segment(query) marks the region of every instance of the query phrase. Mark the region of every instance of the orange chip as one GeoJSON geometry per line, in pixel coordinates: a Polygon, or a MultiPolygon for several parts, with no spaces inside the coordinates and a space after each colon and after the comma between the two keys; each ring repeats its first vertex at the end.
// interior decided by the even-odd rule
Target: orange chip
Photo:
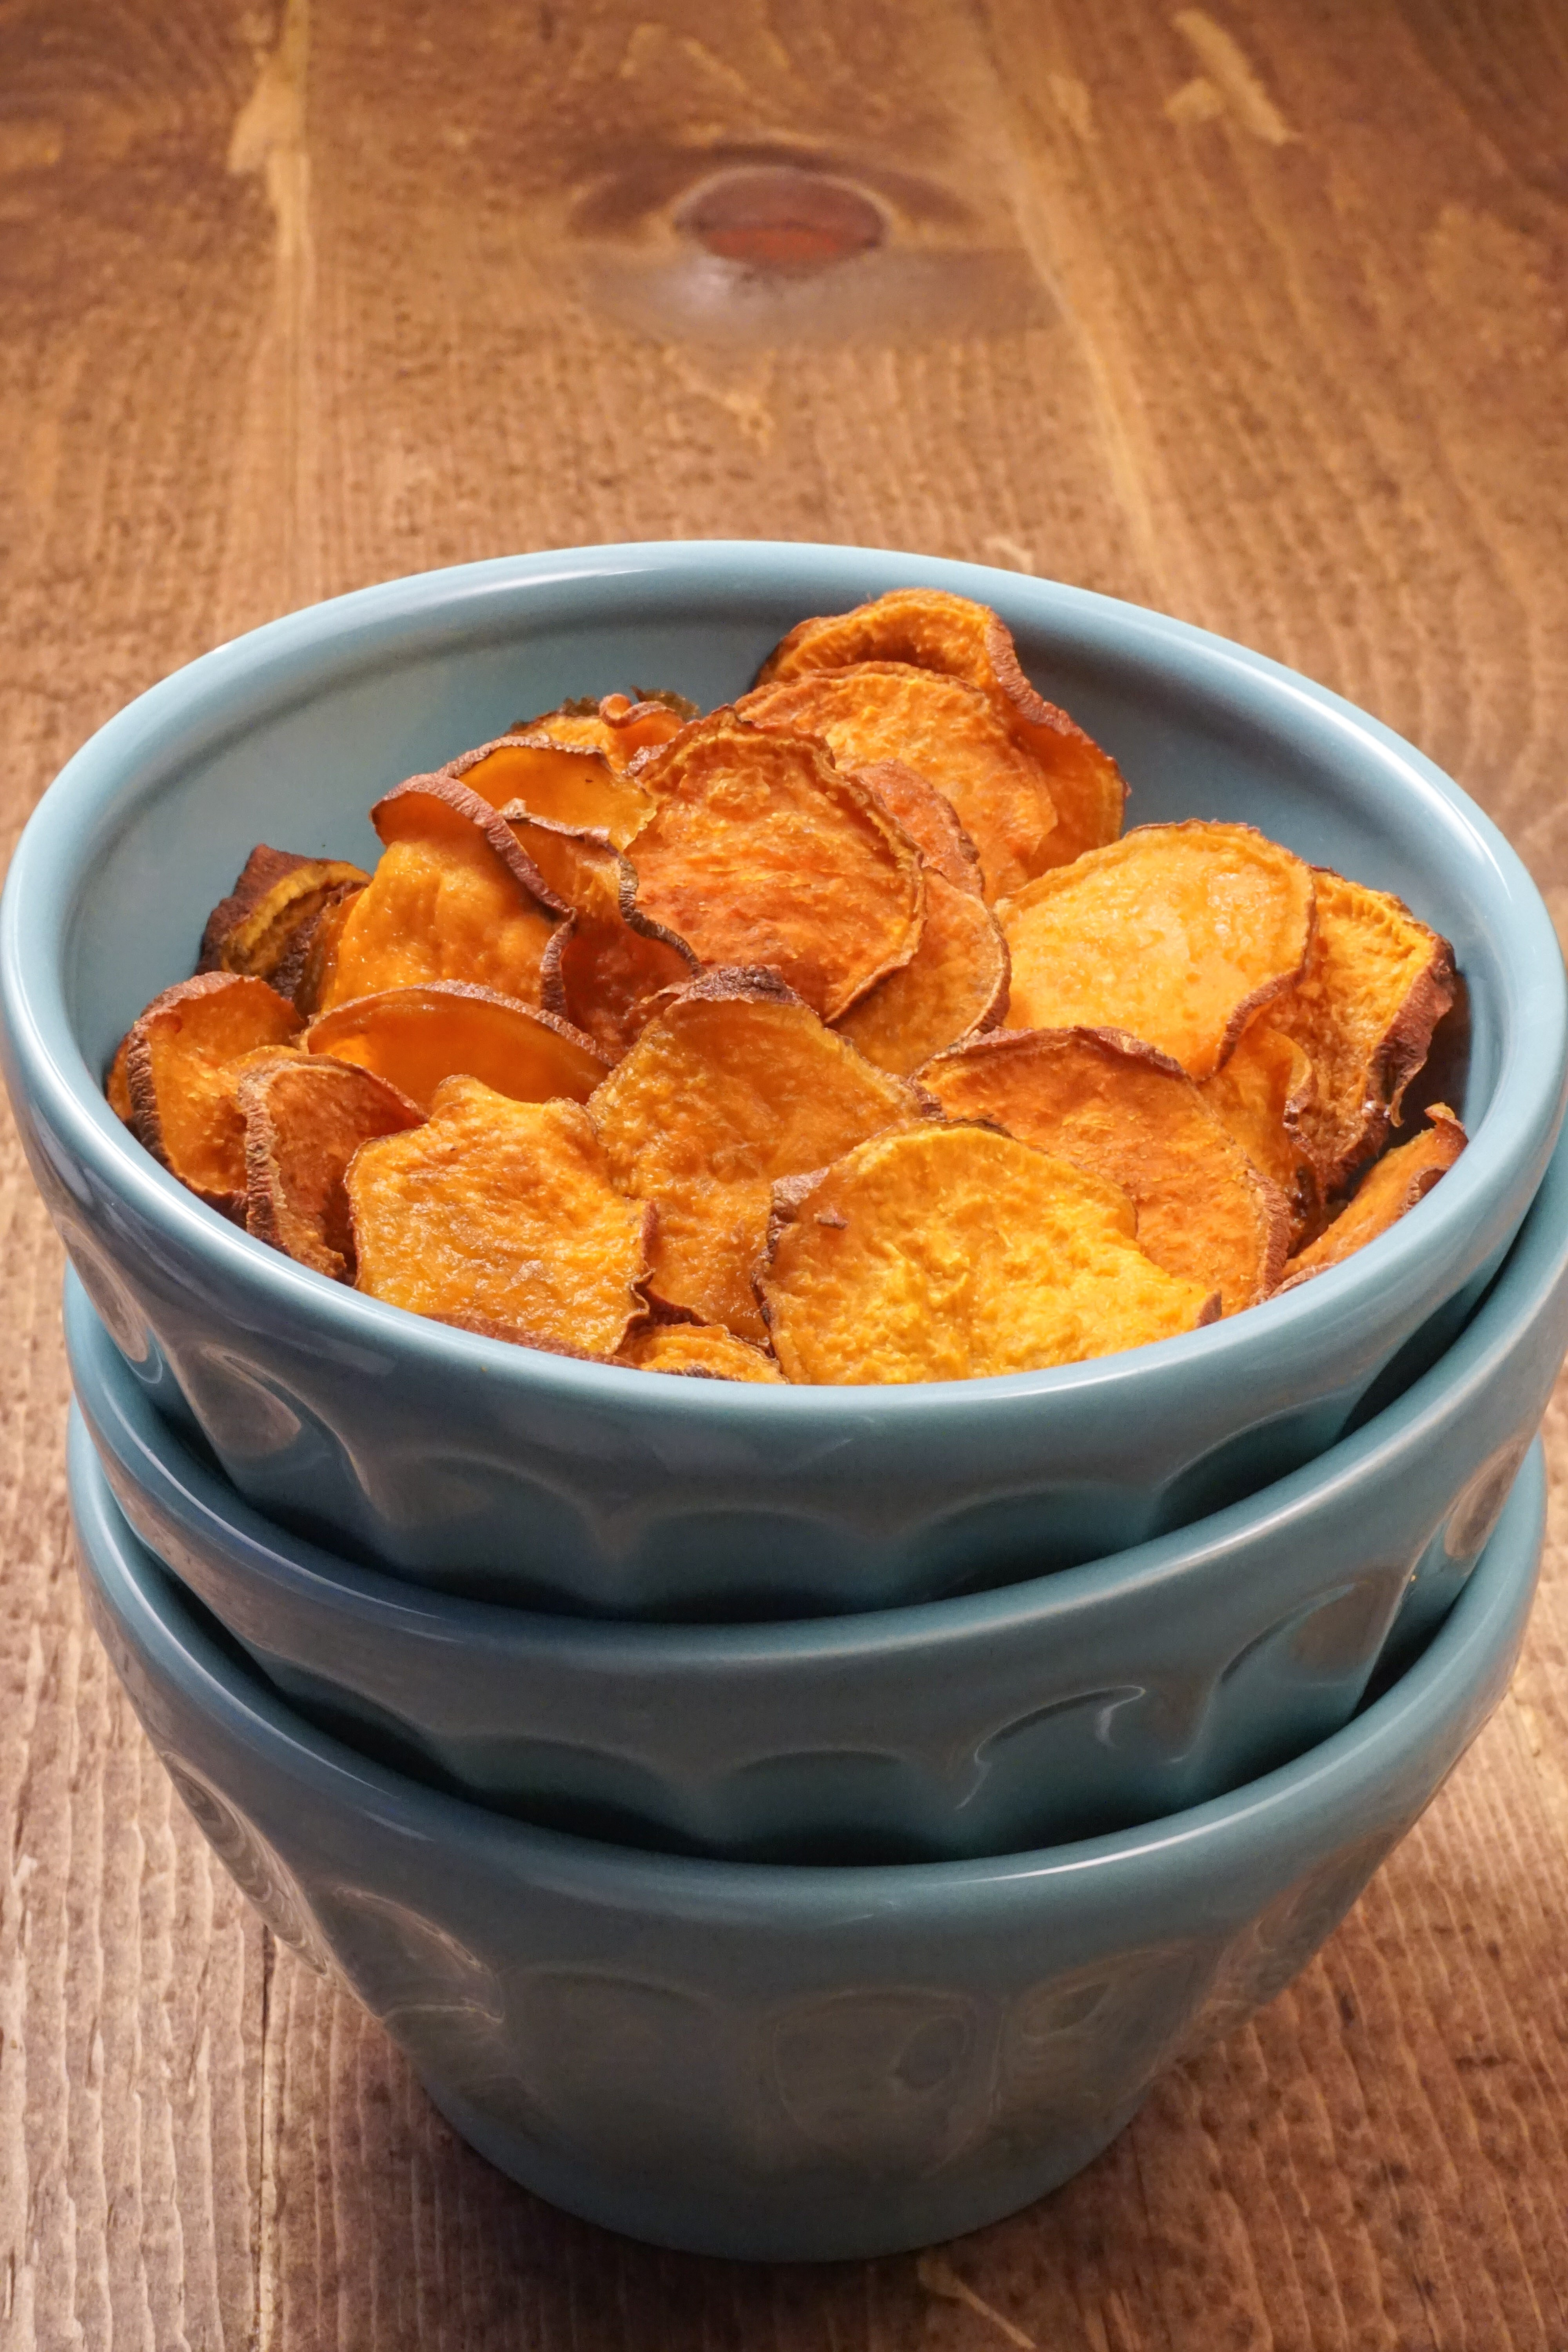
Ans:
{"type": "Polygon", "coordinates": [[[379,802],[371,814],[386,847],[368,887],[350,899],[327,956],[314,1003],[322,1010],[395,987],[457,980],[537,1005],[543,954],[558,920],[567,912],[521,851],[509,825],[479,797],[448,777],[413,778],[379,802]]]}
{"type": "Polygon", "coordinates": [[[247,1231],[298,1261],[334,1279],[348,1279],[352,1270],[352,1239],[344,1177],[349,1162],[363,1141],[419,1125],[423,1113],[395,1088],[364,1069],[288,1052],[248,1055],[237,1084],[237,1098],[244,1124],[247,1231]]]}
{"type": "Polygon", "coordinates": [[[1289,1290],[1342,1262],[1391,1227],[1426,1195],[1460,1156],[1467,1140],[1463,1128],[1447,1106],[1433,1105],[1427,1115],[1432,1123],[1428,1130],[1387,1153],[1368,1170],[1351,1202],[1319,1237],[1289,1262],[1281,1289],[1289,1290]]]}
{"type": "Polygon", "coordinates": [[[549,1013],[464,983],[411,985],[353,1000],[317,1017],[302,1039],[308,1050],[374,1073],[426,1110],[441,1083],[450,1076],[469,1075],[511,1100],[536,1101],[560,1097],[584,1103],[610,1066],[592,1040],[549,1013]]]}
{"type": "Polygon", "coordinates": [[[526,734],[503,737],[463,755],[442,772],[499,811],[516,803],[531,815],[566,826],[601,830],[619,847],[631,839],[651,814],[653,803],[635,782],[622,775],[597,744],[563,742],[535,730],[526,734]]]}
{"type": "Polygon", "coordinates": [[[787,635],[759,673],[759,683],[871,661],[905,663],[963,679],[986,691],[1020,741],[1031,750],[1047,772],[1058,824],[1050,841],[1051,863],[1063,863],[1119,837],[1127,789],[1115,762],[1068,714],[1040,696],[1023,673],[1011,634],[991,607],[944,592],[912,588],[891,592],[847,614],[804,621],[787,635]]]}
{"type": "Polygon", "coordinates": [[[725,709],[690,726],[638,772],[658,809],[633,845],[640,907],[715,966],[769,966],[826,1019],[835,1018],[915,951],[923,914],[923,867],[917,849],[872,793],[837,769],[820,743],[784,732],[763,732],[725,709]]]}
{"type": "Polygon", "coordinates": [[[729,971],[710,972],[681,992],[656,1017],[592,1099],[590,1108],[618,1184],[659,1211],[650,1288],[659,1298],[752,1339],[764,1337],[751,1277],[764,1244],[774,1179],[821,1166],[868,1134],[921,1118],[927,1108],[917,1091],[870,1065],[767,971],[729,971]]]}
{"type": "Polygon", "coordinates": [[[583,746],[602,751],[618,772],[624,771],[639,753],[670,740],[682,726],[700,716],[699,706],[669,689],[638,689],[636,698],[619,693],[570,702],[533,719],[517,723],[512,733],[544,737],[565,745],[583,746]]]}
{"type": "Polygon", "coordinates": [[[983,891],[983,877],[977,850],[959,819],[952,802],[911,768],[897,761],[882,761],[857,771],[859,782],[868,788],[917,844],[930,869],[939,873],[952,886],[976,895],[983,891]]]}
{"type": "Polygon", "coordinates": [[[774,1361],[764,1350],[718,1325],[656,1322],[632,1329],[619,1349],[618,1361],[649,1371],[758,1383],[782,1383],[783,1376],[774,1361]]]}
{"type": "Polygon", "coordinates": [[[942,874],[928,870],[926,916],[920,943],[909,963],[885,979],[835,1024],[872,1064],[905,1076],[933,1055],[970,1035],[995,1027],[1005,1009],[1008,989],[1008,953],[992,910],[977,896],[950,884],[942,874]]]}
{"type": "Polygon", "coordinates": [[[1060,870],[1043,875],[997,909],[1013,963],[1007,1026],[1016,1028],[1111,1027],[1154,1045],[1200,1081],[1220,1067],[1256,1010],[1288,988],[1301,968],[1311,935],[1314,895],[1311,869],[1248,824],[1190,822],[1142,828],[1060,870]]]}
{"type": "Polygon", "coordinates": [[[1248,1024],[1223,1067],[1201,1086],[1205,1105],[1242,1147],[1256,1168],[1282,1193],[1290,1213],[1292,1246],[1298,1244],[1321,1213],[1315,1158],[1306,1139],[1305,1124],[1314,1098],[1315,1079],[1311,1063],[1298,1043],[1273,1025],[1267,1011],[1248,1024]]]}
{"type": "Polygon", "coordinates": [[[592,1037],[611,1060],[617,1059],[639,1033],[659,992],[686,984],[700,971],[697,956],[685,942],[647,916],[637,904],[637,877],[630,862],[602,835],[549,824],[513,809],[506,813],[519,843],[558,897],[574,910],[574,921],[558,928],[546,950],[542,974],[542,1003],[592,1037]]]}
{"type": "Polygon", "coordinates": [[[521,1103],[500,1095],[470,1076],[447,1078],[437,1091],[428,1121],[416,1129],[362,1145],[346,1176],[360,1290],[415,1312],[454,1320],[475,1319],[553,1345],[603,1356],[613,1353],[645,1305],[637,1288],[647,1273],[649,1211],[616,1191],[587,1111],[571,1102],[521,1103]]]}
{"type": "Polygon", "coordinates": [[[1057,812],[1045,772],[1031,751],[1021,746],[984,691],[962,680],[908,665],[884,661],[816,672],[752,691],[735,707],[742,717],[769,729],[791,728],[826,741],[840,766],[857,771],[890,761],[910,768],[949,800],[979,854],[985,896],[994,900],[1058,862],[1050,849],[1057,812]]]}
{"type": "Polygon", "coordinates": [[[1283,1197],[1259,1175],[1246,1152],[1205,1107],[1201,1094],[1176,1065],[1134,1039],[1080,1030],[1004,1032],[942,1055],[921,1072],[921,1081],[952,1118],[996,1122],[1011,1134],[1120,1187],[1135,1205],[1139,1244],[1158,1266],[1220,1295],[1223,1313],[1231,1315],[1270,1295],[1284,1271],[1289,1221],[1283,1197]]]}
{"type": "Polygon", "coordinates": [[[1165,1274],[1136,1244],[1132,1205],[1116,1187],[1013,1138],[979,1126],[925,1126],[870,1138],[827,1169],[777,1188],[769,1259],[758,1285],[778,1361],[790,1381],[860,1384],[969,1379],[1078,1362],[1187,1331],[1210,1319],[1218,1305],[1200,1284],[1165,1274]]]}
{"type": "Polygon", "coordinates": [[[226,1215],[242,1222],[246,1204],[244,1125],[237,1099],[237,1062],[257,1049],[285,1045],[301,1026],[296,1010],[264,981],[248,975],[211,971],[175,984],[153,1001],[134,1024],[115,1060],[122,1072],[130,1127],[145,1148],[191,1191],[226,1215]]]}
{"type": "Polygon", "coordinates": [[[292,949],[327,907],[364,886],[370,877],[363,869],[348,862],[297,856],[259,845],[251,850],[232,893],[213,908],[204,929],[197,963],[198,973],[220,969],[262,978],[276,984],[292,949]]]}
{"type": "Polygon", "coordinates": [[[1315,873],[1317,923],[1310,952],[1297,984],[1270,1013],[1271,1024],[1297,1040],[1311,1060],[1317,1081],[1316,1098],[1305,1114],[1304,1128],[1325,1192],[1333,1192],[1382,1148],[1407,1083],[1426,1060],[1434,1028],[1453,1003],[1457,982],[1449,943],[1415,919],[1399,899],[1321,868],[1315,873]]]}

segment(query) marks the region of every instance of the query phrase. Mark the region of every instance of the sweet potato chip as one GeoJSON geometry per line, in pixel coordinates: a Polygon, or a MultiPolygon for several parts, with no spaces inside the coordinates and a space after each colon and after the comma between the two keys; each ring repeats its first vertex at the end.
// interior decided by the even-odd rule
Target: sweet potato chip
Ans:
{"type": "Polygon", "coordinates": [[[345,861],[302,856],[258,845],[251,851],[231,894],[213,908],[204,930],[197,962],[198,972],[220,970],[253,975],[275,983],[294,946],[327,906],[367,884],[370,877],[362,868],[345,861]]]}
{"type": "Polygon", "coordinates": [[[871,793],[837,769],[821,744],[784,731],[764,733],[724,709],[690,726],[638,772],[658,809],[634,845],[639,906],[685,941],[710,966],[769,966],[825,1019],[834,1019],[914,952],[924,915],[923,865],[913,843],[871,793]]]}
{"type": "Polygon", "coordinates": [[[377,803],[371,814],[386,846],[369,886],[351,899],[326,955],[314,1002],[321,1010],[404,985],[447,981],[463,982],[534,1004],[540,1003],[541,967],[551,935],[566,911],[522,852],[510,826],[479,796],[447,777],[412,778],[377,803]]]}
{"type": "Polygon", "coordinates": [[[1007,1025],[1014,1028],[1110,1027],[1152,1044],[1201,1081],[1221,1066],[1255,1011],[1289,987],[1302,965],[1311,935],[1314,894],[1311,869],[1248,824],[1190,822],[1142,828],[1062,869],[1041,876],[997,909],[1013,963],[1007,1025]]]}
{"type": "Polygon", "coordinates": [[[1157,1265],[1220,1295],[1223,1314],[1233,1314],[1270,1295],[1284,1271],[1289,1219],[1283,1196],[1257,1171],[1246,1152],[1205,1107],[1199,1090],[1173,1062],[1130,1037],[1079,1030],[1003,1032],[942,1055],[920,1073],[921,1081],[952,1118],[993,1121],[1016,1137],[1121,1188],[1137,1210],[1137,1241],[1157,1265]]]}
{"type": "Polygon", "coordinates": [[[653,1019],[589,1105],[616,1181],[634,1197],[654,1202],[659,1212],[649,1291],[750,1339],[764,1337],[751,1277],[764,1244],[773,1181],[826,1164],[868,1134],[919,1119],[928,1108],[915,1089],[872,1066],[767,971],[719,971],[696,981],[653,1019]]]}
{"type": "Polygon", "coordinates": [[[995,1027],[1006,1007],[1008,985],[1008,955],[994,914],[977,896],[950,884],[942,874],[928,870],[926,916],[919,946],[908,965],[891,973],[835,1024],[871,1063],[898,1075],[909,1076],[931,1055],[970,1035],[995,1027]]]}
{"type": "Polygon", "coordinates": [[[868,788],[917,844],[930,869],[940,873],[950,884],[977,896],[984,890],[983,876],[978,853],[950,800],[913,769],[898,761],[883,761],[857,771],[859,782],[868,788]]]}
{"type": "Polygon", "coordinates": [[[275,988],[293,1002],[306,1020],[320,1008],[321,993],[333,970],[339,940],[353,902],[362,893],[351,887],[327,902],[313,918],[298,929],[271,982],[275,988]]]}
{"type": "Polygon", "coordinates": [[[644,1306],[637,1286],[647,1274],[650,1212],[616,1191],[588,1113],[575,1103],[517,1103],[467,1076],[444,1081],[423,1127],[362,1145],[346,1176],[359,1289],[414,1312],[450,1318],[476,1318],[592,1354],[612,1354],[644,1306]]]}
{"type": "Polygon", "coordinates": [[[624,771],[639,753],[670,740],[684,724],[700,716],[699,706],[677,693],[661,689],[638,689],[636,698],[618,693],[571,702],[513,727],[511,733],[544,737],[564,745],[590,748],[603,752],[617,772],[624,771]]]}
{"type": "Polygon", "coordinates": [[[885,661],[821,671],[754,690],[735,705],[740,716],[768,729],[791,728],[826,742],[841,767],[857,771],[890,761],[910,768],[950,801],[978,854],[988,899],[1016,889],[1057,861],[1049,852],[1057,812],[1045,772],[1032,753],[1018,743],[985,692],[965,681],[907,665],[885,661]]]}
{"type": "Polygon", "coordinates": [[[611,1060],[618,1058],[638,1034],[659,992],[689,982],[700,968],[692,949],[641,910],[637,902],[637,877],[632,865],[601,835],[559,827],[513,809],[505,812],[521,845],[557,896],[574,912],[572,924],[559,926],[546,950],[542,971],[542,1003],[592,1037],[611,1060]]]}
{"type": "Polygon", "coordinates": [[[440,1084],[450,1076],[468,1075],[512,1100],[539,1101],[559,1097],[584,1103],[610,1066],[593,1041],[552,1013],[467,984],[447,982],[408,986],[351,1001],[316,1018],[302,1039],[308,1050],[374,1073],[426,1111],[440,1084]]]}
{"type": "Polygon", "coordinates": [[[1467,1143],[1464,1129],[1447,1106],[1431,1106],[1428,1130],[1388,1152],[1367,1171],[1352,1200],[1321,1235],[1289,1262],[1281,1289],[1289,1290],[1341,1263],[1391,1227],[1430,1190],[1457,1160],[1467,1143]]]}
{"type": "Polygon", "coordinates": [[[1218,1305],[1201,1284],[1165,1274],[1136,1244],[1132,1204],[1113,1186],[1027,1144],[980,1126],[925,1126],[872,1138],[822,1171],[776,1188],[769,1257],[758,1286],[780,1366],[789,1381],[857,1384],[968,1379],[1077,1362],[1190,1330],[1211,1318],[1218,1305]]]}
{"type": "Polygon", "coordinates": [[[244,1124],[247,1231],[315,1271],[341,1280],[352,1277],[352,1241],[344,1175],[361,1142],[419,1125],[423,1113],[394,1087],[363,1069],[331,1060],[288,1052],[248,1055],[237,1079],[237,1098],[244,1124]]]}
{"type": "Polygon", "coordinates": [[[1405,1087],[1426,1060],[1434,1028],[1453,1002],[1457,982],[1449,943],[1415,919],[1399,899],[1326,870],[1315,872],[1317,922],[1310,952],[1298,982],[1270,1013],[1271,1023],[1299,1042],[1312,1062],[1318,1089],[1302,1122],[1326,1192],[1333,1192],[1380,1150],[1398,1112],[1405,1087]]]}
{"type": "Polygon", "coordinates": [[[718,1325],[656,1322],[632,1329],[619,1349],[618,1360],[644,1370],[758,1383],[782,1383],[783,1376],[774,1361],[764,1350],[718,1325]]]}
{"type": "Polygon", "coordinates": [[[1057,812],[1049,863],[1064,863],[1119,837],[1127,789],[1115,762],[1068,714],[1040,696],[1023,673],[1011,634],[991,607],[944,592],[924,589],[897,590],[846,614],[805,621],[788,634],[759,673],[758,684],[866,662],[906,663],[965,680],[987,692],[1019,740],[1031,750],[1046,770],[1057,812]]]}
{"type": "Polygon", "coordinates": [[[1315,1159],[1305,1136],[1305,1122],[1314,1097],[1315,1079],[1310,1060],[1296,1042],[1273,1025],[1267,1011],[1249,1024],[1223,1067],[1203,1084],[1200,1090],[1207,1107],[1241,1146],[1256,1168],[1283,1194],[1290,1213],[1292,1246],[1298,1245],[1321,1213],[1315,1159]]]}
{"type": "Polygon", "coordinates": [[[132,1129],[144,1147],[189,1189],[226,1215],[242,1222],[246,1204],[244,1124],[237,1098],[237,1062],[257,1049],[285,1045],[301,1026],[295,1008],[261,979],[230,972],[208,972],[174,985],[153,1002],[134,1024],[122,1047],[124,1090],[132,1129]]]}
{"type": "Polygon", "coordinates": [[[572,744],[534,731],[500,738],[460,757],[442,772],[499,811],[515,803],[531,815],[563,825],[603,831],[617,847],[631,840],[652,813],[653,803],[640,786],[619,772],[597,744],[572,744]]]}

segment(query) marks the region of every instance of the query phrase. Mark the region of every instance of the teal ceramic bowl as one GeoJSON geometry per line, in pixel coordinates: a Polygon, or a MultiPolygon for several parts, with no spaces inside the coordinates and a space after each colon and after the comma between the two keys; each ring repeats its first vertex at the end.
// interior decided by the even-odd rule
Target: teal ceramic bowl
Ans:
{"type": "Polygon", "coordinates": [[[524,1827],[417,1786],[312,1729],[255,1675],[132,1536],[95,1476],[89,1440],[75,1421],[70,1471],[84,1584],[100,1630],[153,1742],[216,1850],[278,1933],[347,1982],[403,2046],[447,2116],[488,2158],[553,2203],[634,2236],[707,2253],[782,2259],[878,2255],[982,2226],[1058,2186],[1116,2136],[1163,2067],[1274,1996],[1310,1958],[1436,1791],[1506,1687],[1534,1589],[1543,1527],[1544,1475],[1539,1446],[1530,1455],[1482,1562],[1420,1661],[1355,1721],[1292,1765],[1155,1827],[996,1861],[826,1871],[652,1856],[524,1827]]]}
{"type": "Polygon", "coordinates": [[[117,1342],[159,1403],[195,1420],[238,1490],[293,1528],[421,1581],[494,1600],[623,1617],[784,1617],[889,1606],[1003,1583],[1137,1543],[1252,1492],[1322,1452],[1402,1349],[1430,1361],[1509,1244],[1541,1180],[1562,1113],[1567,1031],[1562,960],[1543,905],[1506,843],[1447,777],[1374,721],[1281,667],[1187,626],[1065,586],[908,555],[798,545],[711,543],[578,550],[425,574],[310,609],[218,650],[154,688],[92,739],[47,793],[16,851],[0,914],[0,1004],[8,1080],[30,1161],[76,1265],[117,1342]],[[113,1118],[98,1083],[119,1034],[151,995],[191,967],[201,921],[255,841],[374,857],[366,806],[392,782],[566,695],[622,682],[669,684],[709,704],[735,693],[790,623],[911,581],[986,598],[1005,614],[1031,674],[1110,745],[1131,779],[1135,822],[1189,815],[1251,820],[1309,857],[1396,891],[1452,939],[1468,986],[1473,1032],[1462,1108],[1474,1139],[1458,1165],[1407,1220],[1353,1261],[1283,1298],[1210,1329],[1095,1363],[1000,1380],[887,1389],[780,1389],[656,1378],[519,1349],[416,1318],[325,1280],[255,1242],[178,1188],[113,1118]]]}
{"type": "Polygon", "coordinates": [[[153,1409],[70,1277],[65,1325],[76,1396],[110,1485],[137,1534],[239,1642],[269,1682],[310,1721],[416,1777],[544,1825],[626,1843],[783,1862],[882,1862],[1005,1853],[1152,1821],[1217,1795],[1300,1754],[1349,1720],[1373,1674],[1432,1631],[1474,1568],[1538,1424],[1568,1340],[1568,1141],[1561,1145],[1502,1272],[1458,1341],[1403,1397],[1304,1470],[1193,1527],[1097,1562],[998,1591],[891,1612],[742,1627],[617,1625],[542,1616],[412,1590],[289,1536],[252,1508],[153,1409]]]}

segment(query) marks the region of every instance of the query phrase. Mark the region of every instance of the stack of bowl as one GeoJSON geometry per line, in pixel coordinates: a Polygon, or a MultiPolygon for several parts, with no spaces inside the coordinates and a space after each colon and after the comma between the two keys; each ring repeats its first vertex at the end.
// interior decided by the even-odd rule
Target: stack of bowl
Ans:
{"type": "Polygon", "coordinates": [[[458,2128],[516,2177],[574,2210],[664,2242],[731,2254],[819,2257],[888,2251],[978,2225],[1066,2179],[1119,2131],[1162,2065],[1277,1991],[1318,1945],[1447,1772],[1505,1685],[1534,1586],[1544,1500],[1535,1432],[1568,1337],[1568,1150],[1555,1154],[1568,1037],[1562,965],[1547,916],[1516,858],[1454,786],[1379,726],[1286,671],[1181,625],[1047,583],[858,550],[718,545],[584,551],[426,576],[321,606],[221,650],[143,697],[77,756],[18,849],[0,921],[7,1076],[31,1161],[73,1261],[65,1317],[76,1393],[69,1473],[89,1601],[142,1720],[206,1833],[278,1932],[344,1978],[399,2039],[458,2128]],[[98,1086],[110,1050],[140,1005],[189,966],[193,931],[257,839],[363,856],[365,806],[386,784],[568,695],[649,679],[719,702],[794,621],[915,581],[994,603],[1035,675],[1119,755],[1142,818],[1246,817],[1306,856],[1396,891],[1452,940],[1468,987],[1468,1150],[1429,1198],[1361,1255],[1291,1294],[1193,1336],[1062,1371],[892,1390],[777,1389],[659,1377],[538,1354],[409,1317],[273,1254],[184,1193],[119,1127],[98,1086]]]}

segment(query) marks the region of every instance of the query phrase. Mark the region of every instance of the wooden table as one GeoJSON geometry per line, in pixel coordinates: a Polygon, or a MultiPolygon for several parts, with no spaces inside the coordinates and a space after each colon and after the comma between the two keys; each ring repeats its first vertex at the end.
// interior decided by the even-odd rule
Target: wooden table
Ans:
{"type": "MultiPolygon", "coordinates": [[[[216,641],[308,600],[401,572],[509,550],[658,535],[781,535],[907,546],[1053,574],[1173,610],[1301,667],[1411,735],[1497,814],[1568,916],[1566,470],[1568,467],[1568,19],[1547,0],[1215,0],[1213,11],[1123,0],[679,0],[656,16],[626,0],[453,1],[16,0],[0,14],[0,534],[7,561],[0,690],[6,845],[64,757],[132,693],[216,641]],[[827,270],[716,301],[672,213],[714,172],[754,163],[835,167],[889,226],[847,300],[827,270]]],[[[1445,1794],[1306,1976],[1245,2032],[1169,2077],[1110,2154],[1044,2206],[933,2255],[826,2271],[755,2271],[660,2256],[561,2219],[495,2174],[439,2124],[384,2035],[271,1941],[207,1853],[116,1692],[76,1599],[62,1486],[58,1255],[7,1127],[0,1178],[6,1333],[0,1381],[0,2352],[67,2345],[561,2352],[1064,2352],[1568,2346],[1568,1706],[1563,1519],[1514,1693],[1445,1794]]],[[[706,233],[729,252],[760,235],[719,205],[706,233]]]]}

